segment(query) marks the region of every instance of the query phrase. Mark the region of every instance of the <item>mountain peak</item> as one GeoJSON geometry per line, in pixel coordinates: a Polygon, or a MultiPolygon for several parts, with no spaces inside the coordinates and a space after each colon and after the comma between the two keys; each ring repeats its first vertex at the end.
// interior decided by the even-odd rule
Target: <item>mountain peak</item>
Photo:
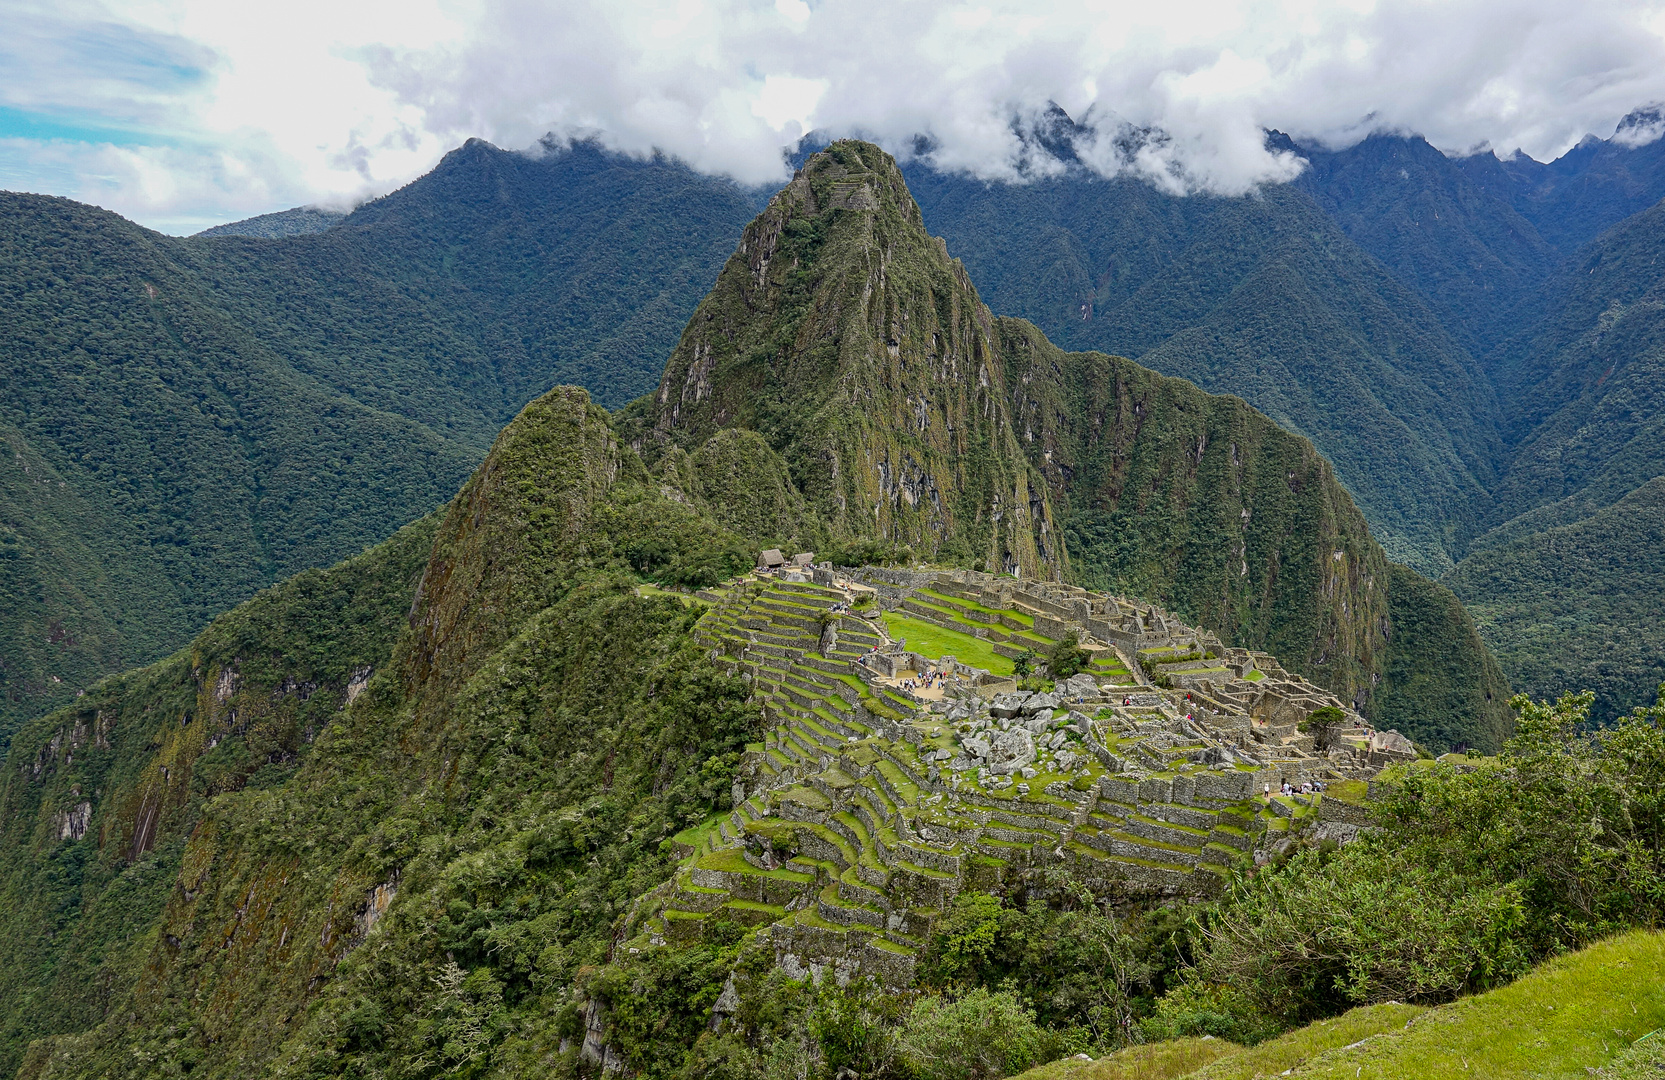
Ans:
{"type": "Polygon", "coordinates": [[[842,140],[811,156],[743,233],[739,245],[686,329],[650,402],[643,402],[636,441],[650,461],[672,445],[693,452],[720,431],[736,428],[757,431],[800,485],[809,504],[839,537],[876,537],[919,551],[1051,578],[1063,570],[1048,499],[1015,437],[991,315],[942,239],[931,236],[893,158],[872,144],[842,140]],[[962,464],[969,455],[981,464],[973,471],[962,464]]]}
{"type": "Polygon", "coordinates": [[[802,212],[812,218],[836,210],[875,214],[882,217],[894,215],[901,221],[923,228],[922,213],[908,190],[900,170],[892,156],[871,143],[852,140],[841,140],[810,156],[796,172],[792,181],[775,196],[775,201],[798,202],[802,212]]]}

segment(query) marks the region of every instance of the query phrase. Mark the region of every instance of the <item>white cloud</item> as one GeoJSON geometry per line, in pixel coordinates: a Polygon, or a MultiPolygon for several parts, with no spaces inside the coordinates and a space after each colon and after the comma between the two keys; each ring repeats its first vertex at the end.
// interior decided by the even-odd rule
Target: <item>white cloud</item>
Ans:
{"type": "Polygon", "coordinates": [[[782,179],[781,150],[804,127],[872,136],[897,149],[926,134],[939,164],[997,178],[1051,167],[1014,135],[1012,118],[1036,118],[1055,100],[1077,118],[1090,118],[1104,137],[1079,149],[1100,170],[1136,172],[1173,189],[1236,191],[1292,175],[1298,163],[1265,152],[1260,133],[1268,126],[1335,145],[1381,129],[1419,132],[1447,151],[1486,145],[1551,158],[1590,132],[1606,135],[1636,105],[1665,99],[1665,5],[1624,0],[1171,0],[1159,5],[1106,0],[977,0],[967,3],[900,3],[890,0],[298,0],[285,6],[228,4],[220,0],[140,0],[107,9],[87,0],[51,5],[12,2],[24,31],[0,46],[0,107],[75,116],[146,134],[147,147],[25,136],[0,145],[0,179],[76,176],[73,191],[149,222],[251,213],[309,200],[343,201],[408,181],[469,135],[525,147],[547,132],[594,132],[626,152],[668,151],[698,167],[759,184],[782,179]]]}

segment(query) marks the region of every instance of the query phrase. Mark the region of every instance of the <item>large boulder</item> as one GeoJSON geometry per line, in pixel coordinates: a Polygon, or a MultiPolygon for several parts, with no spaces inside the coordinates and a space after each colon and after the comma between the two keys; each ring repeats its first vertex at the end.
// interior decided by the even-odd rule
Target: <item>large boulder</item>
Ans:
{"type": "Polygon", "coordinates": [[[992,772],[999,774],[1013,773],[1032,763],[1037,755],[1033,735],[1019,726],[995,735],[990,744],[989,767],[992,772]]]}
{"type": "Polygon", "coordinates": [[[1009,718],[1019,715],[1024,709],[1028,702],[1034,695],[1027,692],[1018,691],[997,696],[990,706],[990,713],[996,717],[1009,718]]]}

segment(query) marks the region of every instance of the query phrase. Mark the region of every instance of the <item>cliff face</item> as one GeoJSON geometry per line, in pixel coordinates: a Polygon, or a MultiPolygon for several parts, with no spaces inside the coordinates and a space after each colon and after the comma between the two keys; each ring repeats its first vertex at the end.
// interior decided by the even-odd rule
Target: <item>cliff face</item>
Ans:
{"type": "Polygon", "coordinates": [[[1272,651],[1293,668],[1367,711],[1387,634],[1387,559],[1328,465],[1307,440],[1283,430],[1238,398],[1204,393],[1187,381],[1161,376],[1128,360],[1092,353],[1063,353],[1026,322],[1002,318],[998,329],[1023,439],[1062,512],[1073,567],[1082,583],[1160,601],[1209,627],[1233,645],[1272,651]]]}
{"type": "Polygon", "coordinates": [[[812,158],[751,225],[675,349],[656,393],[626,415],[650,463],[672,445],[695,452],[723,428],[754,429],[779,454],[808,506],[836,537],[882,537],[935,557],[985,564],[1032,576],[1057,577],[1067,569],[1049,498],[1018,444],[1010,416],[1010,398],[990,316],[962,268],[924,228],[919,212],[890,156],[867,144],[841,143],[812,158]]]}

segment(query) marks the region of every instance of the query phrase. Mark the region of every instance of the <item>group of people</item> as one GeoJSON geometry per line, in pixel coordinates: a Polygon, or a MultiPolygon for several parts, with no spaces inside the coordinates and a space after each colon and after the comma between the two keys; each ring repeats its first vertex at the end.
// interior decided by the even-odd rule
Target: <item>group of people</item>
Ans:
{"type": "Polygon", "coordinates": [[[947,673],[932,668],[922,675],[904,680],[901,686],[905,689],[911,690],[923,688],[940,690],[944,688],[947,673]]]}
{"type": "MultiPolygon", "coordinates": [[[[1309,795],[1323,792],[1324,784],[1318,780],[1305,781],[1297,787],[1286,780],[1281,784],[1280,795],[1291,796],[1296,794],[1309,795]]],[[[1271,795],[1269,782],[1264,787],[1266,797],[1269,799],[1271,795]]]]}

